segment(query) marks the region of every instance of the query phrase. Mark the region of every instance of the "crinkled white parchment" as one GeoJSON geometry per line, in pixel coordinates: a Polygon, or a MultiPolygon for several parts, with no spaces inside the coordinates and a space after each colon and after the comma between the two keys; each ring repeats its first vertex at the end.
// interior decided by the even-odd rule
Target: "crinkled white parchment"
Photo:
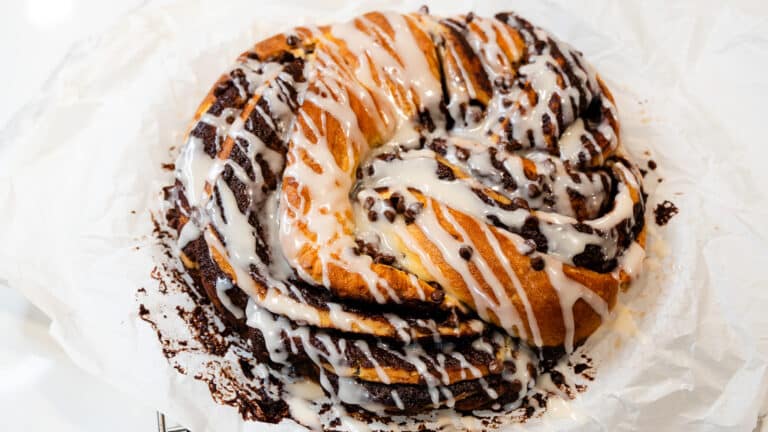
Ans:
{"type": "MultiPolygon", "coordinates": [[[[768,5],[763,2],[707,2],[531,1],[433,2],[431,12],[444,15],[473,10],[481,16],[512,9],[579,48],[599,70],[617,98],[624,145],[642,166],[651,157],[660,167],[646,178],[651,207],[668,198],[681,209],[666,227],[652,229],[644,279],[623,297],[613,320],[587,343],[599,361],[597,379],[574,402],[553,404],[544,418],[524,425],[531,430],[681,431],[752,431],[765,402],[768,385],[768,190],[768,145],[763,140],[768,89],[768,5]]],[[[206,385],[172,369],[163,357],[154,331],[137,317],[136,289],[156,283],[148,274],[153,266],[150,210],[158,207],[159,191],[172,177],[160,164],[171,161],[199,101],[237,54],[259,39],[299,24],[335,22],[372,9],[416,10],[424,1],[285,0],[267,5],[254,1],[190,2],[137,10],[101,37],[77,44],[47,86],[45,93],[19,112],[0,135],[0,275],[53,318],[52,333],[79,365],[148,404],[170,414],[195,431],[268,430],[262,424],[243,424],[235,409],[213,403],[206,385]]]]}

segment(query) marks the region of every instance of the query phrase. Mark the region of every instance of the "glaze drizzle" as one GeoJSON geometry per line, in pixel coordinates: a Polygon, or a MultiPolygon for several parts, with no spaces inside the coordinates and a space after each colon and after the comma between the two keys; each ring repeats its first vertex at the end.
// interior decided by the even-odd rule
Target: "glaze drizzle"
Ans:
{"type": "Polygon", "coordinates": [[[517,402],[533,384],[536,359],[517,339],[537,347],[562,346],[569,352],[607,318],[619,288],[636,276],[643,253],[644,200],[637,170],[621,153],[617,112],[608,89],[578,51],[514,14],[499,14],[493,19],[465,16],[443,19],[426,14],[373,13],[343,24],[314,28],[302,27],[263,41],[241,56],[230,72],[222,77],[202,105],[176,166],[177,188],[174,198],[179,214],[179,242],[185,265],[198,273],[209,294],[237,322],[259,330],[270,361],[290,367],[299,357],[310,362],[323,389],[341,402],[376,411],[403,410],[409,398],[394,386],[384,394],[377,385],[422,385],[425,406],[463,406],[456,386],[474,384],[491,401],[517,402]]]}

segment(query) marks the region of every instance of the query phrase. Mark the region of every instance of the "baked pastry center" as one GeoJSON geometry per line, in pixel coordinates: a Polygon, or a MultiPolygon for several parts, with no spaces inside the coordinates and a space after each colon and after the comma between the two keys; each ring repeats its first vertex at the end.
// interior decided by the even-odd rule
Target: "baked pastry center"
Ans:
{"type": "Polygon", "coordinates": [[[464,410],[516,402],[536,379],[536,358],[518,346],[563,347],[567,353],[599,327],[615,303],[618,291],[635,277],[644,239],[644,201],[638,171],[621,153],[617,112],[611,93],[579,52],[513,14],[500,14],[491,20],[470,15],[443,19],[424,14],[369,13],[344,24],[294,30],[265,40],[241,56],[233,69],[222,77],[200,107],[178,164],[172,215],[184,264],[230,326],[253,340],[255,355],[273,365],[290,366],[295,373],[313,377],[338,401],[374,410],[409,411],[446,405],[464,410]]]}

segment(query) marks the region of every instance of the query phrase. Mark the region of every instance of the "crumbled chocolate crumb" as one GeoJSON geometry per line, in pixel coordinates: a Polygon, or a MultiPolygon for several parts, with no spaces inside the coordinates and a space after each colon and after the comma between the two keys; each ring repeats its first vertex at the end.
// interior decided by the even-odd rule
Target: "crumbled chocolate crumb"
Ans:
{"type": "Polygon", "coordinates": [[[164,163],[160,166],[165,170],[171,171],[175,170],[175,164],[173,163],[164,163]]]}
{"type": "Polygon", "coordinates": [[[255,375],[253,373],[253,365],[251,365],[247,360],[240,358],[239,357],[238,362],[238,363],[242,370],[245,377],[249,379],[254,379],[255,375]]]}
{"type": "Polygon", "coordinates": [[[580,374],[586,370],[590,368],[589,364],[585,363],[578,363],[580,364],[576,364],[573,369],[576,374],[580,374]]]}
{"type": "Polygon", "coordinates": [[[397,155],[391,152],[385,152],[387,153],[383,153],[376,156],[377,159],[387,162],[391,161],[397,158],[397,155]]]}
{"type": "Polygon", "coordinates": [[[658,205],[657,206],[654,211],[657,225],[662,226],[666,225],[671,219],[671,218],[679,213],[679,209],[671,202],[666,200],[658,205]]]}

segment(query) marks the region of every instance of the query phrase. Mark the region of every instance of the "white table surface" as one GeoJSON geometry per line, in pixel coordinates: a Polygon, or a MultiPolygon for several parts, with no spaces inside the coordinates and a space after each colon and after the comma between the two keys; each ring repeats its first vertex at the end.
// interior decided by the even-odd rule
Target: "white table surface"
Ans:
{"type": "MultiPolygon", "coordinates": [[[[0,407],[3,431],[31,431],[54,430],[59,432],[122,431],[156,431],[155,410],[124,395],[79,369],[48,334],[49,320],[19,293],[9,288],[0,279],[0,407]]],[[[0,58],[5,66],[0,69],[0,82],[4,83],[2,92],[4,100],[0,107],[0,126],[12,121],[15,113],[45,85],[46,80],[65,57],[72,43],[103,30],[127,12],[150,2],[138,0],[28,0],[12,2],[5,0],[0,17],[0,58]]],[[[764,425],[759,431],[768,432],[768,425],[764,425]]]]}

